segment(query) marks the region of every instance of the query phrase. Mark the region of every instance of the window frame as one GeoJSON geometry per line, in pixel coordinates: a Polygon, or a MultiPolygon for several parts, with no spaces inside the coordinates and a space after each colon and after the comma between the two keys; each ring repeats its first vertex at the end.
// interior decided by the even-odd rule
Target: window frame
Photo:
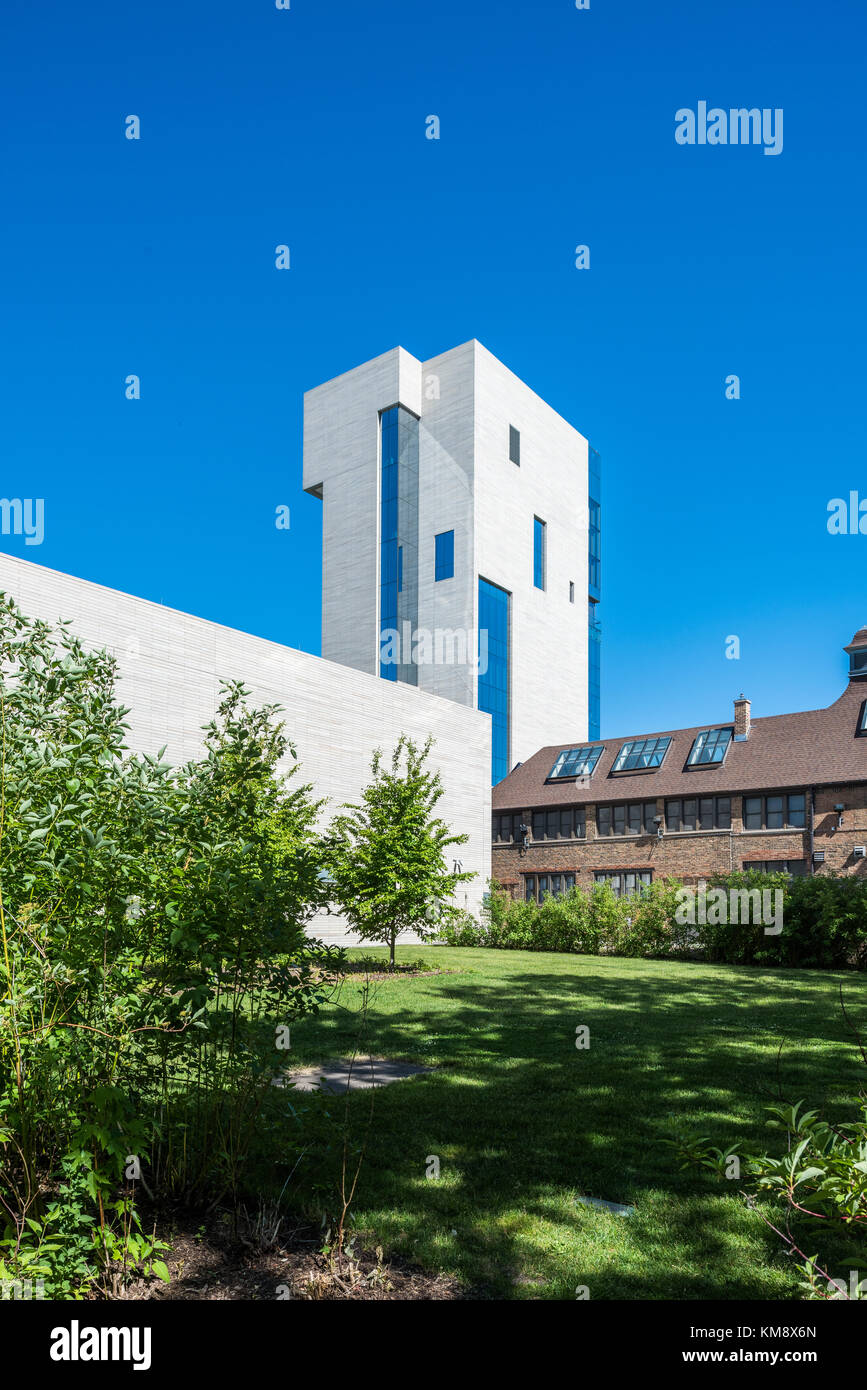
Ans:
{"type": "Polygon", "coordinates": [[[533,587],[544,593],[547,588],[547,524],[543,519],[534,514],[533,523],[533,587]]]}
{"type": "Polygon", "coordinates": [[[592,775],[605,748],[604,744],[589,744],[561,750],[545,782],[558,781],[566,781],[592,775]],[[586,755],[596,754],[591,761],[589,756],[585,756],[577,765],[585,770],[558,774],[556,770],[564,758],[568,763],[568,755],[582,753],[586,755]]]}
{"type": "Polygon", "coordinates": [[[640,837],[656,833],[655,817],[658,813],[656,800],[648,799],[634,802],[614,802],[596,803],[596,826],[597,838],[611,839],[619,836],[640,837]],[[606,811],[607,830],[601,829],[601,819],[606,811]],[[644,829],[635,830],[631,827],[637,818],[644,829]],[[639,817],[633,815],[634,810],[639,812],[639,817]]]}
{"type": "Polygon", "coordinates": [[[790,879],[809,876],[808,871],[808,860],[804,858],[789,858],[789,859],[753,861],[742,859],[741,872],[757,871],[765,873],[786,873],[790,879]],[[797,872],[788,867],[795,864],[803,865],[803,869],[797,872]],[[771,863],[783,866],[779,868],[770,868],[771,863]]]}
{"type": "Polygon", "coordinates": [[[594,885],[598,883],[610,882],[616,898],[641,896],[642,889],[649,886],[653,883],[653,868],[627,868],[625,869],[601,869],[593,870],[594,885]],[[624,892],[627,876],[635,876],[634,892],[624,892]],[[614,887],[614,880],[618,880],[618,888],[614,887]]]}
{"type": "MultiPolygon", "coordinates": [[[[710,767],[718,767],[724,764],[734,738],[734,726],[721,726],[719,727],[700,731],[695,737],[687,759],[686,766],[688,770],[710,767]],[[699,741],[709,735],[721,735],[728,734],[721,756],[702,760],[695,755],[705,749],[707,743],[699,750],[699,741]]],[[[713,745],[715,749],[719,747],[718,741],[713,745]]]]}
{"type": "Polygon", "coordinates": [[[509,461],[520,467],[521,436],[520,431],[510,423],[509,428],[509,461]]]}
{"type": "Polygon", "coordinates": [[[454,544],[455,534],[453,529],[435,534],[434,578],[437,583],[454,577],[454,544]],[[447,542],[446,546],[441,548],[440,542],[447,542]],[[448,573],[440,573],[441,569],[448,569],[448,573]],[[445,558],[441,554],[441,550],[445,548],[445,558]]]}
{"type": "Polygon", "coordinates": [[[554,870],[553,871],[535,872],[522,875],[523,883],[523,901],[541,905],[546,895],[558,898],[566,894],[576,886],[577,876],[576,871],[554,870]],[[553,880],[557,884],[556,888],[552,887],[553,880]]]}
{"type": "Polygon", "coordinates": [[[523,816],[521,812],[492,812],[491,841],[492,845],[507,845],[521,842],[517,833],[519,825],[523,823],[523,816]],[[497,832],[502,829],[502,823],[511,821],[510,835],[506,839],[497,832]]]}
{"type": "Polygon", "coordinates": [[[531,835],[533,844],[567,840],[586,840],[586,805],[574,805],[572,806],[544,807],[534,808],[531,818],[531,835]],[[549,833],[556,826],[556,833],[549,833]],[[564,824],[567,830],[564,834],[564,824]],[[542,832],[537,834],[537,829],[542,832]]]}
{"type": "Polygon", "coordinates": [[[759,833],[763,831],[782,831],[787,830],[802,831],[806,829],[806,793],[771,792],[749,796],[743,794],[741,821],[743,833],[759,833]],[[781,809],[772,811],[773,816],[780,815],[780,824],[772,825],[768,823],[768,801],[782,801],[781,809]],[[803,807],[793,813],[802,817],[800,825],[790,819],[792,813],[791,802],[799,800],[803,803],[803,807]],[[761,824],[751,826],[747,822],[748,816],[753,817],[758,815],[761,819],[761,824]],[[749,802],[759,802],[760,810],[747,810],[749,802]]]}
{"type": "Polygon", "coordinates": [[[630,774],[657,771],[663,764],[672,744],[673,736],[652,736],[650,737],[628,740],[623,743],[615,759],[611,769],[611,775],[630,774]],[[638,750],[649,750],[651,756],[655,758],[658,751],[659,755],[658,760],[639,766],[628,767],[621,765],[631,758],[644,756],[643,752],[638,750]]]}
{"type": "Polygon", "coordinates": [[[709,797],[694,796],[666,798],[664,805],[664,821],[666,833],[678,834],[695,833],[702,831],[731,831],[732,805],[732,795],[709,797]],[[702,802],[713,801],[712,815],[713,825],[702,825],[702,802]],[[670,823],[671,809],[675,806],[679,807],[677,826],[670,823]],[[688,814],[685,809],[689,805],[695,807],[691,817],[693,824],[687,824],[688,814]],[[727,804],[727,811],[721,811],[721,804],[727,804]],[[722,824],[720,820],[727,820],[727,824],[722,824]]]}

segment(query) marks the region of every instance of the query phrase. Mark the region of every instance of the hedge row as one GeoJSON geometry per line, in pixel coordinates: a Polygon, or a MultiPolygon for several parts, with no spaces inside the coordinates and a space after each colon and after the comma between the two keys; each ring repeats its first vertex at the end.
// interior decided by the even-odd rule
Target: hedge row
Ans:
{"type": "Polygon", "coordinates": [[[867,883],[847,877],[827,876],[789,880],[785,876],[748,872],[708,880],[707,890],[687,898],[678,880],[656,880],[637,897],[617,899],[608,884],[595,884],[589,893],[578,887],[560,898],[547,897],[541,905],[515,900],[498,885],[492,885],[487,915],[479,922],[468,918],[444,928],[440,938],[448,945],[657,958],[690,956],[714,962],[829,969],[867,969],[867,883]],[[764,903],[773,915],[735,922],[732,895],[746,892],[765,894],[764,903]]]}

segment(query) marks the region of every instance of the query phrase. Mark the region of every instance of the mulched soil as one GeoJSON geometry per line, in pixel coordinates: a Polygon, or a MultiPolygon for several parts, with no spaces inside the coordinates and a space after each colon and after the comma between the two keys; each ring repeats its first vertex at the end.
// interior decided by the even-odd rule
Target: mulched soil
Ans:
{"type": "MultiPolygon", "coordinates": [[[[245,1242],[232,1232],[231,1221],[220,1213],[204,1220],[182,1212],[157,1220],[157,1236],[171,1243],[171,1253],[162,1253],[172,1278],[168,1285],[155,1278],[135,1280],[121,1295],[126,1300],[247,1300],[270,1301],[288,1298],[306,1300],[447,1300],[485,1297],[478,1292],[469,1292],[450,1276],[430,1274],[397,1257],[380,1262],[374,1250],[360,1251],[352,1268],[331,1268],[328,1257],[321,1254],[322,1236],[314,1227],[302,1226],[285,1232],[271,1249],[263,1250],[253,1241],[245,1242]]],[[[146,1229],[153,1229],[153,1217],[150,1223],[142,1222],[146,1229]]]]}

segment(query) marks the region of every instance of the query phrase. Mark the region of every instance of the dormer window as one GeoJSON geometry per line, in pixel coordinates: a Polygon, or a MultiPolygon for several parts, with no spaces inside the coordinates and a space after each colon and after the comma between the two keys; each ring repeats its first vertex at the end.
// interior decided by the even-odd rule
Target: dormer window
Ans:
{"type": "Polygon", "coordinates": [[[694,741],[687,763],[689,767],[719,764],[723,762],[731,740],[733,732],[731,727],[702,731],[694,741]]]}
{"type": "Polygon", "coordinates": [[[867,699],[862,704],[860,709],[856,731],[856,737],[867,737],[867,699]]]}
{"type": "Polygon", "coordinates": [[[587,746],[563,750],[559,755],[549,775],[548,780],[563,779],[591,775],[605,746],[587,746]]]}
{"type": "Polygon", "coordinates": [[[850,644],[843,649],[850,658],[849,670],[849,680],[856,680],[867,679],[867,626],[860,628],[854,636],[850,644]]]}
{"type": "Polygon", "coordinates": [[[636,771],[659,768],[671,742],[671,737],[663,737],[631,741],[624,743],[612,769],[614,773],[636,771]]]}

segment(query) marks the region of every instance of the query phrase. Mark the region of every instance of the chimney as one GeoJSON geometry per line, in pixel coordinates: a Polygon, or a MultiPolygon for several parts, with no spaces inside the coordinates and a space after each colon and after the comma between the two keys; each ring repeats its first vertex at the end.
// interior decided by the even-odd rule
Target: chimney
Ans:
{"type": "Polygon", "coordinates": [[[751,723],[750,716],[751,702],[742,693],[734,703],[734,741],[745,741],[749,738],[751,723]]]}

